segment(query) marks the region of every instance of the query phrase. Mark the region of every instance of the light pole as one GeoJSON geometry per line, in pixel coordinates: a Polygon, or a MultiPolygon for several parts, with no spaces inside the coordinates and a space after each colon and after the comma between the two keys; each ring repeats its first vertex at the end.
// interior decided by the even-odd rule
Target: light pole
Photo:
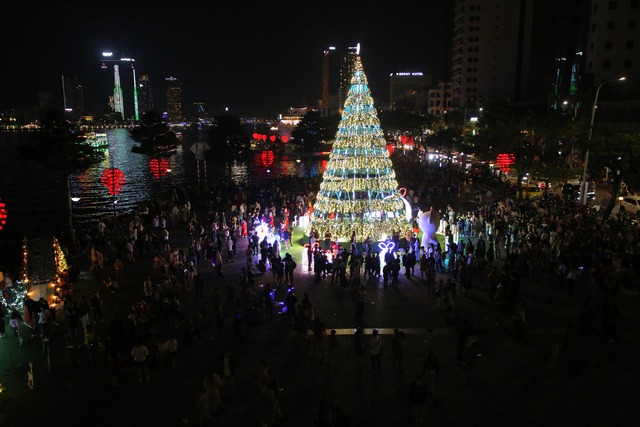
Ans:
{"type": "Polygon", "coordinates": [[[609,83],[621,81],[625,81],[627,77],[621,77],[617,79],[608,80],[601,83],[597,88],[592,108],[589,131],[587,142],[587,147],[585,157],[584,167],[582,181],[582,192],[581,196],[583,205],[586,205],[587,201],[588,185],[586,179],[588,166],[589,154],[589,145],[591,141],[592,137],[594,122],[598,99],[601,88],[605,85],[609,83]]]}

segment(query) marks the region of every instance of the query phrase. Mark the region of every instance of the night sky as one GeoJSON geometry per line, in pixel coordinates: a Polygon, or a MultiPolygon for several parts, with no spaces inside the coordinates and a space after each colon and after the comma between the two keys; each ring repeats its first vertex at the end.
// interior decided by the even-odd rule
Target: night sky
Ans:
{"type": "MultiPolygon", "coordinates": [[[[186,1],[66,1],[62,2],[18,1],[3,5],[0,33],[3,43],[0,95],[0,109],[35,107],[37,91],[52,91],[61,104],[61,75],[76,76],[84,87],[87,108],[105,103],[112,87],[112,69],[106,70],[100,67],[100,53],[104,50],[118,51],[135,59],[137,75],[148,74],[154,87],[156,104],[164,104],[161,92],[164,78],[171,75],[183,81],[184,104],[203,100],[211,114],[221,114],[227,106],[230,112],[240,115],[273,115],[291,107],[316,106],[321,90],[321,71],[322,51],[329,46],[354,46],[360,42],[362,59],[374,99],[388,98],[389,73],[416,69],[432,75],[435,81],[447,79],[449,74],[450,0],[426,0],[419,2],[363,2],[347,1],[296,2],[186,1]]],[[[126,100],[132,97],[130,88],[130,70],[122,68],[121,72],[126,100]]]]}

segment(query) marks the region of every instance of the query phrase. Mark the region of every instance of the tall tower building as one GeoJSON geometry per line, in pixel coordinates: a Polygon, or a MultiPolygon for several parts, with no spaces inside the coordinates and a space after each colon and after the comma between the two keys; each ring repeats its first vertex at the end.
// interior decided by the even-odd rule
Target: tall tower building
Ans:
{"type": "Polygon", "coordinates": [[[354,47],[348,47],[340,62],[338,93],[338,107],[341,112],[343,108],[351,85],[351,79],[354,74],[356,61],[359,58],[360,44],[354,47]]]}
{"type": "Polygon", "coordinates": [[[139,112],[144,113],[150,111],[154,109],[153,94],[152,89],[151,82],[148,75],[144,74],[138,80],[138,96],[139,112]]]}
{"type": "Polygon", "coordinates": [[[483,103],[488,104],[520,101],[525,95],[529,82],[533,12],[534,0],[507,1],[501,0],[455,0],[454,9],[452,52],[452,107],[461,108],[470,103],[483,103]]]}
{"type": "Polygon", "coordinates": [[[322,70],[322,95],[318,107],[324,115],[331,115],[340,112],[344,106],[350,86],[350,81],[354,71],[355,58],[359,52],[359,45],[355,47],[349,47],[346,49],[332,46],[323,51],[322,70]]]}
{"type": "Polygon", "coordinates": [[[171,76],[164,79],[167,83],[166,101],[167,107],[167,119],[170,121],[178,121],[182,120],[182,89],[181,82],[176,78],[171,76]]]}
{"type": "Polygon", "coordinates": [[[84,116],[84,94],[83,87],[79,82],[77,77],[72,77],[62,76],[63,104],[66,111],[71,113],[74,117],[84,116]]]}
{"type": "Polygon", "coordinates": [[[124,109],[123,94],[120,81],[119,69],[119,65],[114,65],[114,92],[113,98],[114,106],[114,110],[116,113],[120,113],[122,119],[124,119],[124,109]]]}
{"type": "Polygon", "coordinates": [[[322,70],[322,96],[318,108],[322,111],[324,115],[329,115],[338,111],[338,94],[340,70],[339,65],[339,56],[336,47],[332,46],[323,51],[322,70]]]}

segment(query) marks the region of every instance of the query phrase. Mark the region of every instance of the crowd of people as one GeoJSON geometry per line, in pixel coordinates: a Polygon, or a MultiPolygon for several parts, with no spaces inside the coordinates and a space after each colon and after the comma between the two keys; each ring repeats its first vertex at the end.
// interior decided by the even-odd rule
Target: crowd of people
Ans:
{"type": "MultiPolygon", "coordinates": [[[[637,225],[620,217],[601,221],[594,212],[550,193],[537,200],[518,199],[498,188],[489,194],[484,180],[470,177],[459,166],[409,163],[398,169],[398,178],[406,187],[414,212],[440,205],[442,241],[422,248],[414,225],[393,235],[395,250],[381,255],[366,236],[353,236],[349,244],[341,244],[333,236],[314,233],[304,237],[306,261],[286,251],[294,244],[294,228],[311,207],[320,178],[299,179],[281,178],[244,187],[225,183],[210,190],[205,197],[176,192],[174,199],[147,202],[136,211],[110,220],[101,220],[81,232],[69,272],[60,315],[53,320],[43,301],[26,301],[34,335],[50,339],[53,323],[63,331],[65,352],[76,353],[87,349],[93,363],[105,363],[111,385],[120,387],[125,366],[131,366],[139,383],[150,381],[150,374],[174,369],[180,359],[191,359],[209,321],[221,337],[230,329],[226,351],[198,389],[197,425],[213,422],[221,406],[221,390],[233,384],[233,356],[230,348],[243,342],[262,322],[273,319],[279,306],[296,332],[296,345],[305,345],[310,330],[314,338],[313,355],[334,363],[332,338],[324,352],[325,326],[306,294],[297,302],[296,281],[298,262],[315,275],[315,280],[350,289],[356,304],[354,354],[369,353],[372,371],[380,371],[381,337],[374,333],[367,348],[361,335],[367,286],[400,287],[402,267],[407,280],[419,280],[414,268],[420,268],[419,279],[442,312],[454,314],[456,296],[476,292],[480,284],[486,288],[496,313],[496,324],[513,313],[517,336],[523,338],[526,304],[518,295],[522,279],[554,278],[553,282],[578,296],[581,308],[580,329],[593,334],[597,315],[602,319],[602,334],[615,341],[619,312],[615,301],[625,276],[613,273],[617,264],[623,273],[637,272],[640,265],[640,242],[637,225]],[[96,283],[89,296],[75,293],[81,266],[93,272],[96,283]],[[124,291],[135,297],[125,312],[111,304],[108,313],[103,310],[104,301],[124,291]],[[132,265],[144,265],[150,271],[143,283],[124,286],[132,265]],[[239,278],[225,276],[225,265],[235,263],[240,247],[246,247],[239,278]],[[467,191],[471,187],[476,195],[474,208],[468,209],[467,191]],[[271,241],[257,231],[262,225],[275,237],[271,241]],[[211,268],[216,273],[206,284],[203,269],[211,268]],[[205,299],[205,285],[213,288],[205,299]],[[193,301],[185,311],[185,297],[193,301]]],[[[262,365],[260,376],[266,406],[265,425],[276,425],[283,417],[278,401],[280,386],[262,365]]],[[[433,391],[437,365],[434,353],[412,387],[412,400],[424,403],[425,390],[433,391]]],[[[458,350],[462,361],[475,351],[475,345],[467,333],[458,350]]],[[[402,369],[402,344],[394,341],[394,368],[402,369]]],[[[418,416],[423,418],[423,406],[419,403],[418,416]]]]}

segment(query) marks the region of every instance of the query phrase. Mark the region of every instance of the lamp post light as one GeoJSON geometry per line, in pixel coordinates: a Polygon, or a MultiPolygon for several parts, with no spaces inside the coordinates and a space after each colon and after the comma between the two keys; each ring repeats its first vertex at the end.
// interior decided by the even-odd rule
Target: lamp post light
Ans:
{"type": "Polygon", "coordinates": [[[69,213],[68,224],[69,222],[70,242],[70,246],[75,249],[76,239],[76,234],[75,229],[76,223],[74,217],[74,213],[73,204],[80,201],[80,197],[76,197],[70,196],[69,199],[69,204],[68,209],[69,213]]]}
{"type": "Polygon", "coordinates": [[[625,81],[626,77],[623,76],[617,79],[613,79],[602,82],[597,88],[592,108],[589,131],[587,142],[587,146],[584,165],[582,181],[582,189],[581,200],[583,205],[586,205],[587,201],[588,185],[586,179],[588,166],[589,154],[589,145],[592,138],[595,115],[600,91],[603,86],[609,83],[621,81],[625,81]]]}

